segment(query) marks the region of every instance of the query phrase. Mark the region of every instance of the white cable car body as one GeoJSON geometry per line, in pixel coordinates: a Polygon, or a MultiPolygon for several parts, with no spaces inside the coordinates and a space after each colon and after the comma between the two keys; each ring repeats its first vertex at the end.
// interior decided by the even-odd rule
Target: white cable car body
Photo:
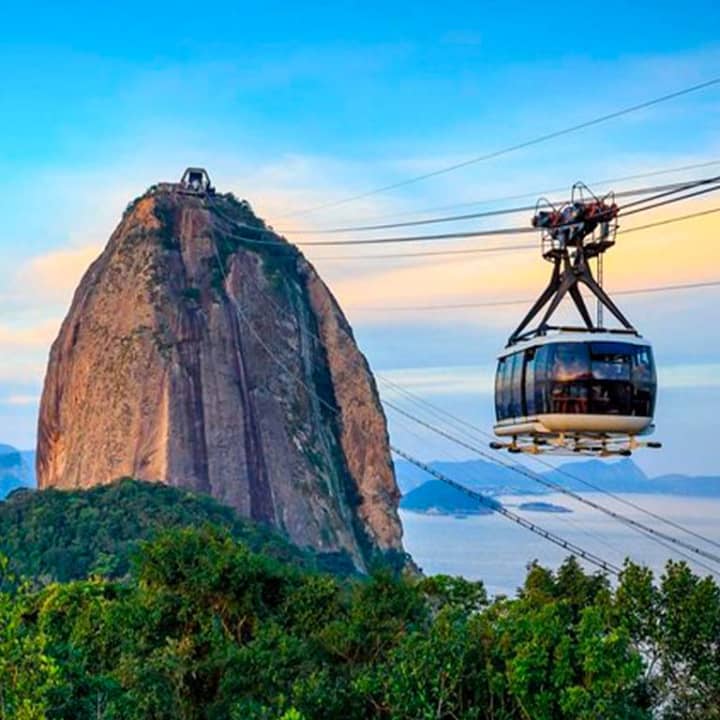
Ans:
{"type": "Polygon", "coordinates": [[[511,336],[505,349],[499,354],[495,388],[496,423],[493,430],[500,441],[491,443],[492,448],[520,452],[576,453],[602,456],[627,455],[639,447],[661,447],[658,443],[638,439],[652,433],[657,386],[656,374],[651,344],[640,335],[593,277],[588,262],[591,257],[597,257],[600,276],[602,254],[614,244],[617,206],[606,198],[587,200],[574,198],[580,186],[576,184],[570,204],[561,210],[539,211],[532,222],[543,230],[543,257],[554,264],[550,283],[511,336]],[[584,327],[561,327],[550,325],[552,315],[565,296],[571,297],[584,322],[584,327]],[[579,289],[580,282],[588,288],[598,300],[597,322],[592,319],[579,289]],[[620,329],[604,328],[602,308],[607,309],[620,322],[620,329]],[[544,314],[534,329],[526,329],[544,308],[544,314]]]}

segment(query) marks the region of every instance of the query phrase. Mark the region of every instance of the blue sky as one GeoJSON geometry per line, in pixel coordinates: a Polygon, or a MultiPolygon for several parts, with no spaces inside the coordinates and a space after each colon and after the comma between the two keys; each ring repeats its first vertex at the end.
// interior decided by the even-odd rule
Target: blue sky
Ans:
{"type": "MultiPolygon", "coordinates": [[[[33,3],[4,8],[0,39],[0,62],[5,70],[0,88],[0,162],[6,181],[0,202],[3,231],[0,235],[0,441],[32,446],[37,402],[47,350],[82,271],[102,247],[127,202],[155,181],[176,178],[189,163],[207,165],[218,187],[248,198],[261,215],[281,229],[307,228],[522,192],[720,159],[720,89],[709,90],[559,140],[359,202],[295,217],[291,213],[450,164],[720,75],[720,4],[698,1],[688,13],[675,3],[603,3],[599,8],[573,3],[263,3],[125,3],[99,9],[95,3],[33,3]]],[[[491,407],[484,378],[521,308],[492,312],[378,314],[365,306],[533,296],[546,272],[537,254],[516,259],[488,257],[470,263],[323,260],[332,253],[307,250],[345,307],[372,365],[396,379],[426,370],[435,400],[488,425],[491,407]],[[469,393],[457,394],[458,382],[468,382],[469,393]],[[444,390],[436,390],[438,375],[448,380],[444,390]]],[[[650,471],[720,472],[710,446],[720,386],[712,369],[720,351],[717,328],[719,290],[630,298],[624,305],[656,345],[662,376],[668,377],[658,419],[667,449],[661,459],[640,459],[650,471]]],[[[608,287],[617,289],[714,278],[718,215],[699,224],[676,226],[659,252],[655,235],[639,233],[608,261],[608,287]]]]}

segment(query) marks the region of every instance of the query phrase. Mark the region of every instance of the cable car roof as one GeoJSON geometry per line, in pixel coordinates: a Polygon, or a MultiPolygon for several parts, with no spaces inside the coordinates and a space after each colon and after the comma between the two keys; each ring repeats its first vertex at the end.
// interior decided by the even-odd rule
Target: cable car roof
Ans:
{"type": "Polygon", "coordinates": [[[498,360],[529,348],[539,347],[548,344],[563,342],[579,343],[600,342],[611,342],[622,343],[640,346],[651,346],[650,341],[632,332],[607,330],[599,331],[569,330],[558,329],[541,336],[536,336],[530,339],[519,342],[503,349],[498,355],[498,360]]]}

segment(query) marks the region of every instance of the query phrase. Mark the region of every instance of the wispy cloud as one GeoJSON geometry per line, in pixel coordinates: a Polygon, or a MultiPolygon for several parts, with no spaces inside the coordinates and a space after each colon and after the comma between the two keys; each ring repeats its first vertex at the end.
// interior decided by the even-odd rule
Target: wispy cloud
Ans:
{"type": "Polygon", "coordinates": [[[459,366],[451,367],[404,368],[382,371],[378,376],[383,397],[392,398],[400,398],[404,397],[400,391],[393,387],[393,383],[425,397],[460,394],[484,394],[493,392],[494,382],[494,369],[490,366],[459,366]],[[384,383],[384,378],[390,382],[384,383]]]}
{"type": "Polygon", "coordinates": [[[28,302],[43,302],[47,301],[67,303],[78,284],[81,277],[91,263],[100,253],[102,245],[98,243],[55,250],[34,257],[21,266],[13,284],[15,294],[22,297],[28,302]]]}
{"type": "Polygon", "coordinates": [[[23,395],[19,394],[17,395],[11,395],[5,398],[2,402],[7,405],[15,406],[38,405],[40,397],[36,395],[23,395]]]}
{"type": "Polygon", "coordinates": [[[0,325],[0,354],[7,358],[13,351],[38,348],[47,348],[57,333],[59,326],[59,321],[53,320],[47,320],[37,325],[29,327],[13,327],[5,325],[0,325]]]}

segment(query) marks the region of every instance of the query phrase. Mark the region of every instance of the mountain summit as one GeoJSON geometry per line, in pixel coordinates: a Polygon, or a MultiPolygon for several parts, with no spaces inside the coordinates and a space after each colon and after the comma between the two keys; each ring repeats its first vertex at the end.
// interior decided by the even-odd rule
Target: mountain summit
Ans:
{"type": "Polygon", "coordinates": [[[397,513],[399,497],[389,450],[386,423],[372,373],[335,298],[303,255],[255,216],[247,202],[215,192],[204,173],[191,170],[181,183],[155,185],[129,206],[104,250],[83,277],[50,355],[40,410],[37,462],[39,488],[76,489],[105,484],[125,475],[210,494],[246,516],[284,530],[295,543],[325,552],[348,552],[360,570],[376,552],[402,552],[402,532],[397,513]]]}

